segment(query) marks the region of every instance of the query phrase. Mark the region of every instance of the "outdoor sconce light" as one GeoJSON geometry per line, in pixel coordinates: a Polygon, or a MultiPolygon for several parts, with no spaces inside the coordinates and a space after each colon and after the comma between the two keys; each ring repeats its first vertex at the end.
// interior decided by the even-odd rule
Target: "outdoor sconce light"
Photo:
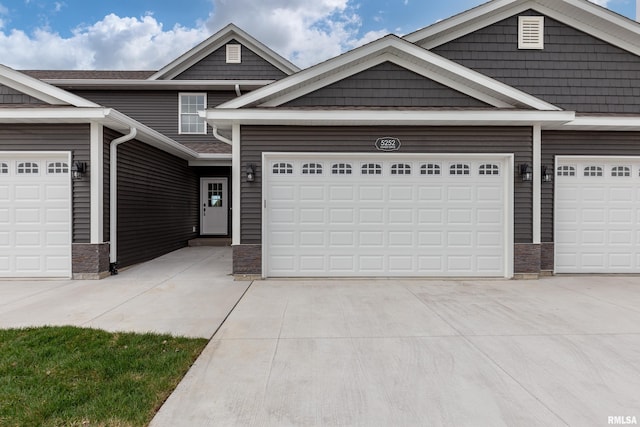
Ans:
{"type": "Polygon", "coordinates": [[[86,164],[85,162],[75,161],[72,166],[71,171],[73,181],[74,180],[79,180],[83,178],[86,172],[86,164]]]}
{"type": "Polygon", "coordinates": [[[249,164],[247,167],[247,182],[254,182],[255,178],[255,165],[253,164],[249,164]]]}
{"type": "Polygon", "coordinates": [[[543,182],[548,183],[552,181],[552,171],[547,166],[543,166],[542,169],[542,178],[543,182]]]}
{"type": "Polygon", "coordinates": [[[521,164],[520,167],[520,174],[523,182],[528,182],[532,181],[532,172],[531,167],[527,164],[521,164]]]}

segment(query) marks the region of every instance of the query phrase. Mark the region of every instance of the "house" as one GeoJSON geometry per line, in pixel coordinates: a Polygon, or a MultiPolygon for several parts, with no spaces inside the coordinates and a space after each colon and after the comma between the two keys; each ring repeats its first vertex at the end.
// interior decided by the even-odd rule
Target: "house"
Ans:
{"type": "Polygon", "coordinates": [[[494,0],[403,37],[388,36],[302,71],[232,24],[157,72],[0,71],[0,180],[0,232],[0,275],[103,277],[111,266],[137,263],[178,248],[197,235],[232,237],[234,274],[267,277],[527,277],[558,273],[640,273],[640,25],[586,0],[494,0]]]}

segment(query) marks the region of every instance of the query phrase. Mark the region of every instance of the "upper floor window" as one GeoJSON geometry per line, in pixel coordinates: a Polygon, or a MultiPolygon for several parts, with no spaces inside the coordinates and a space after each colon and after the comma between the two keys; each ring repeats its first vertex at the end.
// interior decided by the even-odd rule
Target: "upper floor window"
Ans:
{"type": "Polygon", "coordinates": [[[179,124],[180,134],[206,134],[206,125],[205,120],[198,116],[198,111],[206,110],[206,100],[207,96],[206,93],[180,93],[179,98],[179,124]]]}

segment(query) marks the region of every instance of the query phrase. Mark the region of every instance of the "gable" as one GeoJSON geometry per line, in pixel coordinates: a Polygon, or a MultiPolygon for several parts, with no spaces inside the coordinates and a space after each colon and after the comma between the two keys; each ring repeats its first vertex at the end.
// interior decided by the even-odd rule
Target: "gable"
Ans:
{"type": "Polygon", "coordinates": [[[277,80],[287,76],[285,73],[241,43],[234,39],[230,41],[178,75],[173,79],[180,80],[277,80]],[[241,51],[241,63],[226,63],[226,46],[229,45],[239,44],[242,46],[241,51]]]}
{"type": "Polygon", "coordinates": [[[283,107],[299,107],[308,106],[320,107],[342,106],[375,107],[490,107],[483,102],[448,87],[431,79],[427,78],[391,62],[385,62],[284,104],[283,107]]]}
{"type": "Polygon", "coordinates": [[[595,113],[640,113],[640,58],[633,54],[584,32],[532,10],[528,10],[434,48],[433,52],[495,79],[567,110],[595,113]],[[518,16],[540,15],[545,17],[544,50],[518,50],[518,16]]]}
{"type": "Polygon", "coordinates": [[[0,104],[5,104],[20,105],[29,104],[42,105],[46,104],[45,102],[33,97],[16,90],[4,85],[0,85],[0,104]]]}

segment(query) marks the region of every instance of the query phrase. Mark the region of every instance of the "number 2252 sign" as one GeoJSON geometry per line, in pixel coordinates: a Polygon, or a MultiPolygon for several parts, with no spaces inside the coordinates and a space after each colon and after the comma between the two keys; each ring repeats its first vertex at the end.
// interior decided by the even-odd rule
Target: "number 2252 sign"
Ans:
{"type": "Polygon", "coordinates": [[[378,150],[383,151],[398,151],[401,145],[401,141],[397,138],[389,137],[377,138],[375,145],[378,150]]]}

